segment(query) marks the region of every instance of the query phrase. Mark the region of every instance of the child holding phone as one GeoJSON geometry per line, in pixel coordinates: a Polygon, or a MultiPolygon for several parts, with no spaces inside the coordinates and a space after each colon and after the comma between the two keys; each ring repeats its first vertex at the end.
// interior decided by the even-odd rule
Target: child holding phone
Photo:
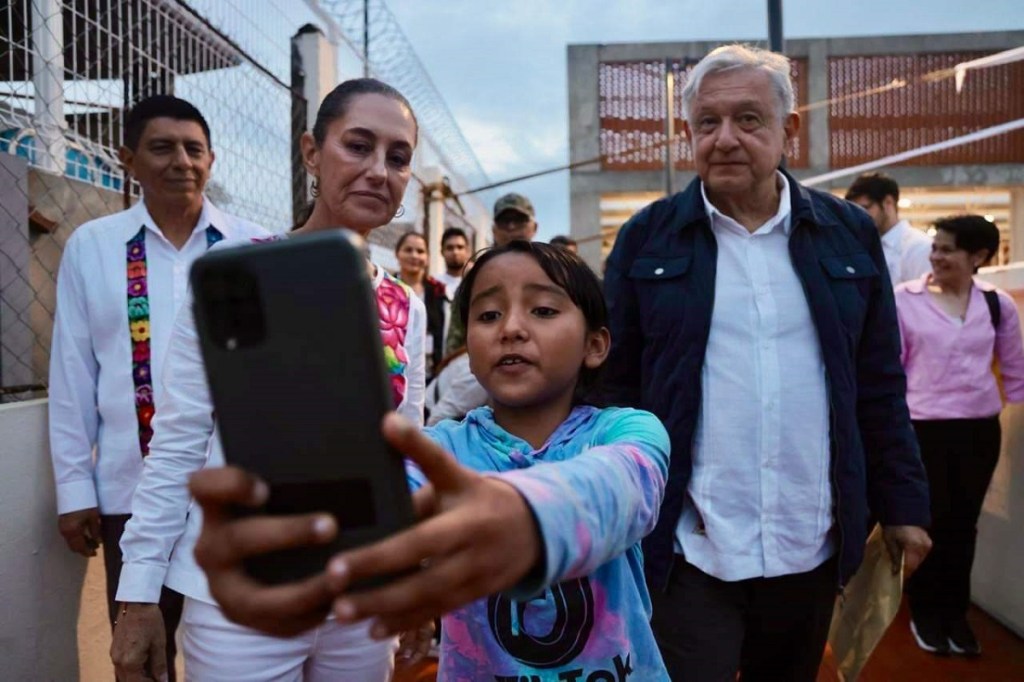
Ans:
{"type": "Polygon", "coordinates": [[[309,627],[324,601],[338,594],[333,613],[344,623],[374,617],[373,636],[381,638],[444,612],[439,680],[589,679],[669,680],[650,628],[650,602],[643,575],[640,541],[655,525],[667,474],[669,443],[665,430],[652,414],[630,409],[599,409],[582,402],[610,348],[604,301],[595,274],[573,253],[543,244],[515,242],[482,255],[457,294],[466,321],[471,369],[490,396],[490,405],[471,411],[462,422],[445,421],[421,434],[393,417],[385,423],[385,436],[414,462],[409,469],[423,523],[379,543],[339,555],[325,574],[291,586],[263,587],[244,576],[241,558],[281,546],[323,541],[333,535],[335,521],[322,515],[231,522],[222,514],[226,504],[259,502],[264,486],[237,470],[209,471],[193,479],[193,491],[208,515],[196,557],[210,578],[210,586],[230,616],[256,628],[309,627]],[[369,576],[400,573],[420,565],[421,570],[369,591],[346,594],[346,586],[369,576]]]}

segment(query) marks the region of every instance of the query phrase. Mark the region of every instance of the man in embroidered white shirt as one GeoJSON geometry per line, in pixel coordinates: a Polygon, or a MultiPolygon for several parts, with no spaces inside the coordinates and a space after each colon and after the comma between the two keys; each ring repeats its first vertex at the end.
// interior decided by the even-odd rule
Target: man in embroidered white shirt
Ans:
{"type": "Polygon", "coordinates": [[[872,172],[859,175],[847,192],[845,198],[863,208],[873,220],[881,236],[883,252],[893,287],[903,282],[917,279],[931,271],[930,257],[932,240],[925,232],[914,228],[905,220],[899,219],[899,184],[884,173],[872,172]]]}
{"type": "MultiPolygon", "coordinates": [[[[267,235],[263,228],[220,211],[202,195],[214,160],[208,124],[199,111],[187,101],[160,94],[137,103],[127,118],[121,162],[143,190],[143,198],[131,209],[85,223],[75,231],[65,246],[57,282],[57,304],[51,352],[49,399],[50,442],[57,491],[59,528],[71,551],[93,557],[102,545],[106,571],[109,612],[112,625],[117,618],[116,593],[121,567],[120,537],[130,514],[132,495],[140,478],[152,431],[149,425],[162,397],[161,368],[171,329],[187,292],[190,263],[223,238],[267,235]]],[[[166,589],[142,607],[152,625],[167,633],[166,656],[155,656],[149,672],[163,671],[165,658],[168,679],[174,680],[174,631],[181,613],[181,596],[166,589]]]]}

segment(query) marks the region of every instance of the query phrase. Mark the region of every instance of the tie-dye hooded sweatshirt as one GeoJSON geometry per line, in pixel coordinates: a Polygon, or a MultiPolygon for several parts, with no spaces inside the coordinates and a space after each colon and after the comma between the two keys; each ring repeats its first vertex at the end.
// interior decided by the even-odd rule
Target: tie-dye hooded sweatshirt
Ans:
{"type": "MultiPolygon", "coordinates": [[[[544,575],[512,591],[476,601],[443,617],[439,679],[451,682],[474,681],[523,682],[649,682],[669,679],[650,628],[651,605],[644,578],[640,541],[655,526],[667,475],[669,439],[661,423],[650,413],[631,409],[576,407],[539,450],[497,426],[489,406],[472,410],[462,422],[445,421],[425,432],[467,467],[480,472],[498,474],[522,493],[537,520],[544,544],[544,575]]],[[[410,483],[416,488],[426,482],[422,472],[410,464],[410,483]]]]}

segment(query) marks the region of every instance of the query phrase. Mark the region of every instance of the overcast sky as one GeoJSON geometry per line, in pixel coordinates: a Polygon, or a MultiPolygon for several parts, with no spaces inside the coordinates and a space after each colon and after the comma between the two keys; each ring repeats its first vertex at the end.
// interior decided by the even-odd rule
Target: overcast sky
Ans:
{"type": "MultiPolygon", "coordinates": [[[[386,0],[491,179],[495,181],[568,163],[566,45],[574,43],[644,42],[729,39],[763,40],[767,32],[767,0],[386,0]]],[[[785,38],[992,31],[1024,29],[1024,0],[783,0],[785,38]]],[[[559,173],[510,185],[504,191],[519,191],[534,200],[543,239],[569,231],[569,172],[559,173]]]]}

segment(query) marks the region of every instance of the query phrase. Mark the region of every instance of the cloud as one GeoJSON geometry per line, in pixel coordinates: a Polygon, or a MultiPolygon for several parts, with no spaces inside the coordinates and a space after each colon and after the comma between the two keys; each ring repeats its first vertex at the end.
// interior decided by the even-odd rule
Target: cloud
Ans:
{"type": "Polygon", "coordinates": [[[461,129],[469,144],[473,149],[484,170],[492,179],[511,173],[513,169],[521,166],[524,162],[521,150],[511,143],[504,133],[503,127],[493,122],[463,115],[459,120],[461,129]]]}
{"type": "Polygon", "coordinates": [[[516,126],[494,118],[468,114],[459,114],[458,119],[463,133],[489,177],[494,181],[509,177],[563,164],[567,156],[566,131],[564,125],[550,122],[543,126],[516,126]]]}

